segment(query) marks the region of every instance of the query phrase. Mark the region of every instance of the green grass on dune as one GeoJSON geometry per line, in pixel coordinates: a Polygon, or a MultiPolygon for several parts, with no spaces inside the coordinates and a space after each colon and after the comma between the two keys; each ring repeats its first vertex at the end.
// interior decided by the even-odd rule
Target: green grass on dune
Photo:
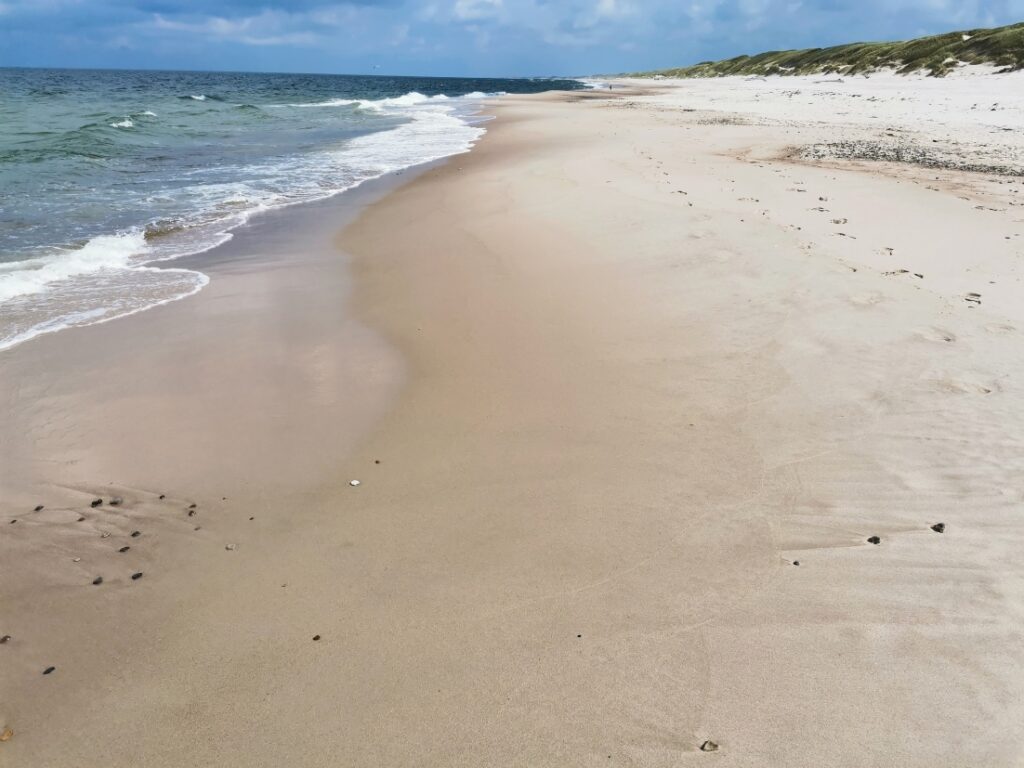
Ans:
{"type": "Polygon", "coordinates": [[[1009,71],[1024,69],[1024,22],[999,28],[966,30],[899,42],[861,42],[825,48],[767,52],[751,56],[740,56],[726,60],[701,63],[687,67],[640,73],[641,77],[665,76],[691,78],[736,75],[763,75],[862,74],[890,67],[900,73],[922,72],[941,77],[956,68],[958,61],[970,64],[991,64],[1009,71]]]}

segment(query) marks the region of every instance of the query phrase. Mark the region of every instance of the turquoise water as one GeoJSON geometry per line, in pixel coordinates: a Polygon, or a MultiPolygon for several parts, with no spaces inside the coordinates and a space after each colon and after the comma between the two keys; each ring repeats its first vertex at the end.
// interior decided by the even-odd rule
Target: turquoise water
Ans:
{"type": "Polygon", "coordinates": [[[262,74],[0,69],[0,350],[51,330],[108,320],[189,295],[207,283],[205,274],[173,267],[173,258],[204,251],[229,239],[233,230],[261,211],[333,195],[387,173],[467,151],[484,131],[478,113],[484,96],[583,87],[578,81],[529,79],[495,80],[262,74]]]}

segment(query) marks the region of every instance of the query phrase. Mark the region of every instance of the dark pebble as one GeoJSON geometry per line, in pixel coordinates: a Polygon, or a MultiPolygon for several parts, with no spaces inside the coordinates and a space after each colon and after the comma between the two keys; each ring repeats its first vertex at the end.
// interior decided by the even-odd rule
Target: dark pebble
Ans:
{"type": "Polygon", "coordinates": [[[876,545],[880,544],[881,540],[880,537],[876,536],[872,536],[867,539],[868,542],[873,544],[876,545]]]}
{"type": "Polygon", "coordinates": [[[131,578],[132,580],[136,580],[140,579],[143,575],[143,573],[141,572],[137,572],[133,574],[132,574],[131,578]]]}
{"type": "Polygon", "coordinates": [[[103,504],[103,500],[101,498],[97,498],[92,501],[90,506],[94,508],[99,506],[103,504]]]}
{"type": "Polygon", "coordinates": [[[35,507],[33,511],[36,512],[42,511],[44,509],[44,505],[40,504],[35,507]]]}
{"type": "Polygon", "coordinates": [[[196,512],[194,509],[190,509],[189,511],[188,509],[188,516],[191,517],[195,516],[196,512]]]}
{"type": "Polygon", "coordinates": [[[253,521],[255,519],[252,515],[249,519],[251,521],[253,521]]]}
{"type": "Polygon", "coordinates": [[[793,565],[795,566],[799,566],[800,565],[800,561],[796,560],[798,561],[793,561],[793,565]]]}
{"type": "Polygon", "coordinates": [[[136,530],[131,533],[131,537],[137,537],[141,535],[141,532],[136,530]]]}
{"type": "Polygon", "coordinates": [[[118,550],[119,553],[123,553],[128,551],[129,549],[130,551],[130,546],[126,545],[125,545],[118,550]]]}
{"type": "Polygon", "coordinates": [[[195,509],[197,505],[198,504],[193,503],[191,504],[190,504],[188,508],[191,509],[195,509]]]}
{"type": "Polygon", "coordinates": [[[17,519],[11,519],[10,522],[10,524],[13,524],[17,522],[17,519]]]}
{"type": "Polygon", "coordinates": [[[165,494],[160,494],[158,498],[160,499],[158,500],[163,500],[166,498],[165,494]]]}
{"type": "Polygon", "coordinates": [[[80,516],[77,521],[80,522],[84,521],[86,519],[84,516],[80,516]]]}
{"type": "Polygon", "coordinates": [[[122,504],[123,503],[123,499],[119,497],[115,497],[115,498],[110,499],[109,504],[113,506],[118,506],[122,504]]]}
{"type": "Polygon", "coordinates": [[[313,636],[313,641],[319,641],[321,638],[322,637],[318,634],[313,636]]]}
{"type": "Polygon", "coordinates": [[[700,750],[704,752],[713,752],[719,750],[719,745],[715,742],[707,740],[700,745],[700,750]]]}
{"type": "Polygon", "coordinates": [[[582,634],[577,634],[576,638],[582,638],[582,634]]]}
{"type": "Polygon", "coordinates": [[[0,639],[0,644],[5,644],[11,639],[11,635],[3,635],[0,639]]]}
{"type": "Polygon", "coordinates": [[[381,461],[379,460],[375,460],[375,464],[381,464],[381,461]]]}
{"type": "Polygon", "coordinates": [[[101,576],[97,576],[92,582],[93,585],[99,585],[103,583],[103,577],[101,576]]]}
{"type": "Polygon", "coordinates": [[[943,533],[945,530],[945,524],[940,522],[935,524],[931,526],[931,530],[937,533],[943,533]]]}
{"type": "Polygon", "coordinates": [[[44,670],[42,674],[44,675],[48,675],[55,671],[56,668],[54,666],[50,666],[45,669],[44,670]]]}

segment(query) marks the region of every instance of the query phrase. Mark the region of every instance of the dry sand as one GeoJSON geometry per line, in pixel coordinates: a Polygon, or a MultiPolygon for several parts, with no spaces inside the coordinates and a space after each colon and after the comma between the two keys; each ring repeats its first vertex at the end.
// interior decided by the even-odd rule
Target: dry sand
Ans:
{"type": "Polygon", "coordinates": [[[718,112],[671,84],[658,91],[503,98],[480,146],[371,205],[340,237],[354,276],[348,301],[345,264],[324,247],[261,259],[222,259],[202,294],[125,320],[37,339],[0,356],[3,514],[2,559],[0,717],[15,735],[0,747],[2,764],[40,766],[609,766],[1018,766],[1024,759],[1024,565],[1024,471],[1020,273],[1024,226],[1019,179],[864,161],[804,161],[800,147],[863,136],[864,126],[791,113],[783,124],[751,110],[718,112]],[[90,510],[89,498],[112,493],[124,495],[122,507],[90,510]]]}

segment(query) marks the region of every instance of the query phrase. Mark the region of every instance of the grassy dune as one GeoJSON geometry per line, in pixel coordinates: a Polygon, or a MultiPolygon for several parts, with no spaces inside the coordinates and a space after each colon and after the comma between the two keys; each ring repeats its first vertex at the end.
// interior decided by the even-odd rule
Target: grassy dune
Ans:
{"type": "Polygon", "coordinates": [[[901,73],[926,72],[934,76],[943,76],[956,67],[959,62],[971,64],[990,64],[1010,70],[1024,69],[1024,22],[998,28],[961,31],[898,42],[870,42],[854,43],[825,48],[767,52],[751,56],[743,55],[728,60],[703,62],[693,66],[641,73],[644,77],[713,77],[731,75],[771,75],[856,74],[891,68],[901,73]]]}

